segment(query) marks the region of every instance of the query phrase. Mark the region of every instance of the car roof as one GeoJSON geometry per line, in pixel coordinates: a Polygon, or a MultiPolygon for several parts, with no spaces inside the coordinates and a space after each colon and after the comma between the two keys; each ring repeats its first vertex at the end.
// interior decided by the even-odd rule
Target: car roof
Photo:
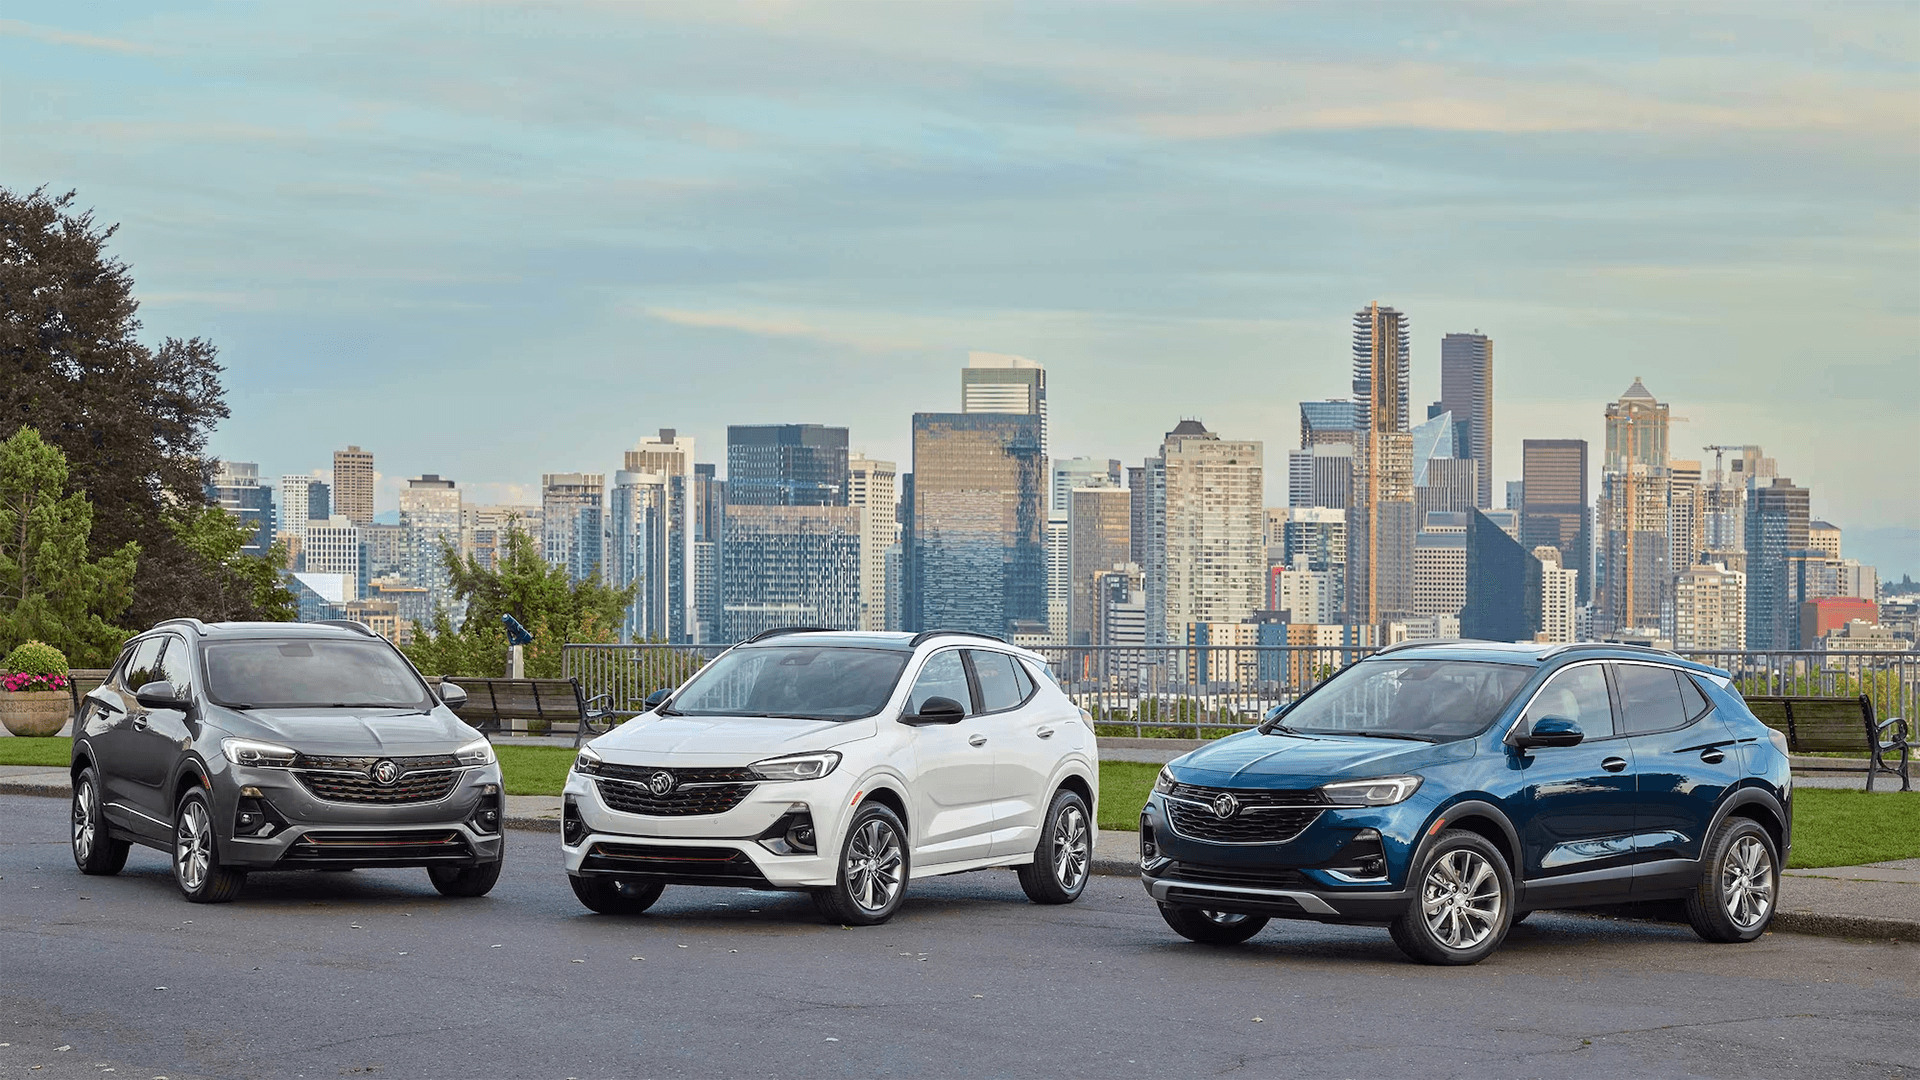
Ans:
{"type": "Polygon", "coordinates": [[[1028,650],[986,635],[962,631],[929,631],[916,634],[904,632],[838,631],[810,629],[796,629],[789,631],[771,632],[741,644],[736,648],[755,648],[775,646],[801,646],[884,649],[911,652],[923,645],[969,644],[975,647],[994,649],[1030,658],[1041,664],[1046,664],[1045,658],[1028,650]]]}
{"type": "Polygon", "coordinates": [[[1612,659],[1662,663],[1685,669],[1724,676],[1725,671],[1664,650],[1618,643],[1527,643],[1461,640],[1408,642],[1389,647],[1368,658],[1449,659],[1541,666],[1563,659],[1612,659]]]}
{"type": "Polygon", "coordinates": [[[371,628],[359,623],[342,620],[331,620],[323,622],[293,622],[243,621],[206,623],[196,619],[181,618],[162,621],[141,635],[165,631],[183,632],[205,639],[283,637],[342,637],[365,638],[380,637],[371,628]]]}

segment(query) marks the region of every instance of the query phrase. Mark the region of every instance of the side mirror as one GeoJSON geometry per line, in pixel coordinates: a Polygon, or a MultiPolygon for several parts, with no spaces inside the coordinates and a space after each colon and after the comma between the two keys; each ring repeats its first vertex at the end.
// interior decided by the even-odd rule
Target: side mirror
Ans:
{"type": "Polygon", "coordinates": [[[1270,722],[1279,718],[1290,706],[1287,704],[1276,704],[1264,712],[1263,722],[1270,722]]]}
{"type": "Polygon", "coordinates": [[[667,701],[673,693],[673,687],[664,687],[655,690],[644,699],[645,710],[651,711],[667,701]]]}
{"type": "Polygon", "coordinates": [[[965,709],[960,703],[950,698],[935,696],[926,700],[917,714],[908,714],[901,717],[901,722],[915,726],[956,723],[965,718],[965,709]]]}
{"type": "Polygon", "coordinates": [[[1563,747],[1576,745],[1583,741],[1584,733],[1576,722],[1569,719],[1554,717],[1544,717],[1534,722],[1530,732],[1516,736],[1513,744],[1522,749],[1545,747],[1563,747]]]}
{"type": "Polygon", "coordinates": [[[190,707],[192,701],[173,684],[164,680],[156,680],[144,684],[136,690],[135,697],[138,704],[147,709],[159,709],[185,711],[190,707]]]}
{"type": "Polygon", "coordinates": [[[466,704],[468,700],[468,694],[462,687],[455,683],[443,680],[439,686],[439,696],[442,703],[456,711],[466,704]]]}

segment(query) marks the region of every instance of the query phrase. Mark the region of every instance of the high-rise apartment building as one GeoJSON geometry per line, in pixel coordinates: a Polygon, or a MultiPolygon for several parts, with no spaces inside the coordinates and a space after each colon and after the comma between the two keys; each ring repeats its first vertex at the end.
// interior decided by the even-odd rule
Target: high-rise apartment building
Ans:
{"type": "Polygon", "coordinates": [[[1046,536],[1046,484],[1039,415],[1000,412],[914,413],[911,532],[905,558],[909,590],[905,629],[967,630],[1007,638],[1015,621],[1045,625],[1047,611],[1046,536]]]}
{"type": "Polygon", "coordinates": [[[1673,642],[1676,649],[1687,651],[1738,651],[1746,649],[1746,576],[1717,562],[1696,562],[1675,576],[1675,612],[1673,642]]]}
{"type": "Polygon", "coordinates": [[[463,553],[472,558],[484,569],[496,569],[507,548],[507,533],[515,530],[531,539],[537,553],[540,549],[543,533],[542,507],[535,505],[475,505],[463,503],[461,512],[463,553]]]}
{"type": "Polygon", "coordinates": [[[848,429],[815,424],[782,425],[733,425],[728,428],[727,505],[848,506],[848,429]]]}
{"type": "Polygon", "coordinates": [[[1224,440],[1196,420],[1182,420],[1165,438],[1158,456],[1148,460],[1151,530],[1145,573],[1149,644],[1186,641],[1188,623],[1237,623],[1263,608],[1266,595],[1262,443],[1256,440],[1224,440]]]}
{"type": "MultiPolygon", "coordinates": [[[[316,484],[324,494],[325,484],[312,474],[287,474],[280,477],[275,528],[276,536],[285,535],[300,537],[313,509],[316,484]]],[[[324,505],[327,501],[323,495],[320,500],[323,520],[330,507],[324,505]]]]}
{"type": "MultiPolygon", "coordinates": [[[[408,479],[408,486],[399,493],[400,524],[403,528],[410,571],[405,576],[411,583],[428,590],[428,603],[431,608],[455,608],[454,600],[449,591],[450,577],[443,555],[443,550],[458,555],[464,550],[461,492],[453,481],[432,473],[408,479]]],[[[456,611],[455,624],[460,620],[456,611]]]]}
{"type": "Polygon", "coordinates": [[[301,538],[305,573],[317,575],[339,575],[344,579],[340,595],[343,602],[358,599],[362,594],[362,583],[366,580],[362,560],[363,550],[359,527],[345,516],[334,516],[323,520],[309,520],[301,538]]]}
{"type": "Polygon", "coordinates": [[[1486,509],[1493,507],[1493,346],[1491,338],[1476,331],[1472,333],[1452,333],[1444,335],[1441,345],[1441,407],[1452,416],[1462,436],[1454,456],[1473,460],[1476,464],[1475,508],[1486,509]]]}
{"type": "Polygon", "coordinates": [[[607,563],[604,549],[605,527],[605,475],[596,473],[542,474],[542,551],[547,563],[565,569],[573,581],[581,581],[604,574],[607,563]]]}
{"type": "Polygon", "coordinates": [[[1149,531],[1147,521],[1149,505],[1147,468],[1143,466],[1128,466],[1126,470],[1126,484],[1129,492],[1131,513],[1131,526],[1130,561],[1139,566],[1145,566],[1145,547],[1149,531]]]}
{"type": "Polygon", "coordinates": [[[1066,573],[1069,595],[1069,610],[1066,636],[1068,645],[1097,645],[1101,599],[1098,584],[1099,575],[1127,566],[1131,561],[1131,494],[1114,484],[1074,488],[1069,494],[1067,529],[1069,539],[1066,573]]]}
{"type": "Polygon", "coordinates": [[[694,538],[694,641],[698,643],[720,642],[723,636],[723,598],[720,577],[722,571],[721,552],[724,536],[726,484],[717,477],[717,466],[713,463],[695,463],[693,480],[694,538]]]}
{"type": "Polygon", "coordinates": [[[1837,526],[1824,520],[1811,520],[1809,524],[1808,545],[1810,550],[1817,551],[1830,558],[1839,560],[1842,556],[1842,530],[1837,526]]]}
{"type": "Polygon", "coordinates": [[[1668,462],[1668,509],[1667,528],[1669,547],[1669,564],[1677,575],[1698,561],[1699,553],[1705,549],[1705,495],[1701,462],[1694,460],[1673,459],[1668,462]]]}
{"type": "Polygon", "coordinates": [[[777,626],[807,626],[839,630],[859,628],[862,510],[847,505],[731,505],[727,507],[721,571],[723,641],[740,641],[777,626]]]}
{"type": "Polygon", "coordinates": [[[1518,510],[1521,514],[1520,541],[1525,547],[1550,546],[1560,551],[1562,566],[1579,571],[1579,603],[1590,601],[1591,549],[1589,515],[1587,441],[1576,439],[1529,439],[1523,441],[1523,473],[1518,510]]]}
{"type": "Polygon", "coordinates": [[[1749,648],[1760,650],[1795,648],[1798,643],[1796,602],[1791,589],[1791,556],[1808,548],[1809,490],[1793,484],[1790,478],[1774,477],[1767,487],[1755,487],[1748,493],[1745,528],[1746,554],[1746,639],[1749,648]]]}
{"type": "Polygon", "coordinates": [[[1085,487],[1121,488],[1122,464],[1116,459],[1078,458],[1049,460],[1048,520],[1046,526],[1046,550],[1048,589],[1047,612],[1049,644],[1062,645],[1069,643],[1073,596],[1076,586],[1071,566],[1073,541],[1069,521],[1073,490],[1085,487]]]}
{"type": "Polygon", "coordinates": [[[208,497],[225,511],[248,532],[249,537],[241,550],[245,554],[257,557],[265,556],[272,545],[275,534],[275,515],[272,489],[260,483],[258,465],[250,462],[217,461],[207,491],[208,497]]]}
{"type": "Polygon", "coordinates": [[[1531,553],[1540,566],[1540,627],[1535,639],[1542,642],[1570,643],[1578,640],[1577,569],[1561,566],[1561,552],[1551,546],[1536,546],[1531,553]]]}
{"type": "Polygon", "coordinates": [[[694,524],[695,520],[694,440],[671,429],[661,429],[657,438],[644,438],[625,454],[608,492],[606,578],[615,587],[633,586],[636,593],[623,618],[621,640],[687,643],[696,640],[694,524]]]}
{"type": "Polygon", "coordinates": [[[1596,510],[1596,621],[1602,634],[1659,629],[1670,602],[1672,580],[1668,531],[1669,477],[1669,407],[1655,398],[1637,377],[1619,399],[1605,408],[1606,450],[1602,471],[1602,488],[1596,510]]]}
{"type": "Polygon", "coordinates": [[[331,493],[333,514],[346,517],[358,525],[369,525],[373,523],[376,479],[373,453],[362,450],[358,445],[351,445],[345,449],[334,451],[331,493]]]}
{"type": "Polygon", "coordinates": [[[1413,556],[1413,587],[1412,614],[1419,616],[1459,616],[1466,603],[1467,551],[1467,534],[1472,508],[1462,511],[1432,511],[1423,517],[1421,529],[1416,538],[1413,556]]]}
{"type": "Polygon", "coordinates": [[[887,566],[890,552],[896,556],[900,530],[898,517],[899,505],[896,463],[869,458],[857,451],[849,456],[849,503],[861,511],[861,563],[859,597],[859,629],[873,631],[888,630],[887,614],[889,603],[887,566]]]}
{"type": "Polygon", "coordinates": [[[970,352],[967,365],[961,370],[962,388],[961,413],[1006,413],[1036,416],[1039,421],[1040,452],[1043,459],[1049,454],[1045,368],[1037,362],[1020,356],[982,352],[970,352]]]}
{"type": "Polygon", "coordinates": [[[1409,409],[1409,329],[1404,314],[1375,302],[1353,317],[1353,397],[1359,408],[1348,514],[1350,532],[1347,601],[1349,619],[1362,626],[1382,623],[1410,613],[1412,598],[1412,558],[1416,526],[1414,519],[1413,451],[1409,409]]]}

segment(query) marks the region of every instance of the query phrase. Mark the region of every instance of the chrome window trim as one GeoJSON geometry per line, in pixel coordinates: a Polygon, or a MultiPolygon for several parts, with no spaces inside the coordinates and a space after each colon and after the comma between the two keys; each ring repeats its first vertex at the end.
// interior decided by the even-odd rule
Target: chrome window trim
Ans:
{"type": "MultiPolygon", "coordinates": [[[[1604,665],[1615,661],[1603,657],[1578,661],[1553,669],[1546,679],[1535,689],[1501,738],[1502,743],[1511,746],[1515,733],[1540,693],[1561,674],[1579,667],[1604,665]]],[[[1583,739],[1581,745],[1627,737],[1623,734],[1614,733],[1602,738],[1583,739]]],[[[1613,689],[1609,678],[1608,689],[1610,709],[1616,705],[1612,697],[1613,689]]]]}

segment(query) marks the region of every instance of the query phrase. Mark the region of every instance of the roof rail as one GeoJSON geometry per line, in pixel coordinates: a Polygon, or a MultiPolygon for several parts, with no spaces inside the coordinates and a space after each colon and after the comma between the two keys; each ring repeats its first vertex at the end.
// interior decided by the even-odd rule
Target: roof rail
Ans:
{"type": "Polygon", "coordinates": [[[942,636],[957,636],[984,639],[1004,644],[1008,644],[1005,639],[994,635],[976,632],[960,630],[928,630],[916,634],[909,642],[910,647],[916,648],[928,640],[942,636]]]}
{"type": "Polygon", "coordinates": [[[1636,643],[1616,642],[1577,642],[1559,645],[1539,654],[1538,659],[1546,659],[1573,651],[1596,649],[1606,650],[1617,649],[1637,649],[1673,657],[1680,658],[1680,654],[1674,651],[1636,643]]]}
{"type": "Polygon", "coordinates": [[[207,625],[197,618],[185,617],[179,617],[163,620],[155,625],[154,629],[175,624],[190,628],[199,636],[204,636],[207,632],[207,625]]]}
{"type": "Polygon", "coordinates": [[[751,643],[778,636],[800,633],[827,632],[834,632],[831,628],[807,626],[789,626],[772,628],[763,631],[748,639],[743,643],[751,643]]]}
{"type": "Polygon", "coordinates": [[[381,637],[378,633],[365,623],[344,619],[328,619],[324,620],[317,620],[311,625],[322,625],[350,629],[370,637],[381,637]]]}
{"type": "Polygon", "coordinates": [[[1409,639],[1386,646],[1375,651],[1371,656],[1378,656],[1408,649],[1447,644],[1473,643],[1479,639],[1463,639],[1425,638],[1423,639],[1409,639]]]}

